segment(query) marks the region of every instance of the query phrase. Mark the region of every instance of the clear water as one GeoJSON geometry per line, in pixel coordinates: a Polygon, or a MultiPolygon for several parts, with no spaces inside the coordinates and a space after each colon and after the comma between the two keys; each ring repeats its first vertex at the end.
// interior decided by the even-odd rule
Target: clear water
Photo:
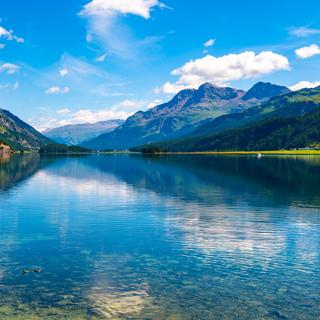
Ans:
{"type": "Polygon", "coordinates": [[[57,157],[41,157],[36,154],[0,158],[0,319],[233,319],[320,319],[320,157],[263,157],[181,156],[151,157],[118,155],[110,156],[57,157]],[[43,268],[43,273],[22,274],[22,269],[43,268]]]}

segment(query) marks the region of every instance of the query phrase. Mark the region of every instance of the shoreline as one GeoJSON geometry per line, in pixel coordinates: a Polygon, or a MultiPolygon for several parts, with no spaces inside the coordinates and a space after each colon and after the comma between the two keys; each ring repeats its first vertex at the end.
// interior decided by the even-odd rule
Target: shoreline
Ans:
{"type": "Polygon", "coordinates": [[[270,150],[266,151],[204,151],[182,152],[170,152],[148,153],[139,152],[119,151],[102,152],[66,153],[42,153],[30,151],[26,151],[22,152],[21,151],[1,152],[0,150],[0,155],[5,154],[33,154],[31,153],[42,155],[103,155],[113,155],[117,154],[138,155],[151,155],[149,156],[156,155],[257,155],[262,155],[260,156],[269,155],[320,155],[320,150],[270,150]]]}
{"type": "Polygon", "coordinates": [[[205,151],[183,152],[173,152],[161,153],[157,153],[155,154],[163,155],[174,154],[197,155],[252,155],[304,155],[320,155],[320,150],[273,150],[269,151],[205,151]]]}

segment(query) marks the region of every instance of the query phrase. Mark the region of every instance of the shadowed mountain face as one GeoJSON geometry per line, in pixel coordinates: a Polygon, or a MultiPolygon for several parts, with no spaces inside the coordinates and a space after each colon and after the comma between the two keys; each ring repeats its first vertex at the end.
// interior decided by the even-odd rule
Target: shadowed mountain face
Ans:
{"type": "Polygon", "coordinates": [[[56,128],[46,130],[42,133],[47,137],[56,141],[59,143],[70,145],[77,145],[87,140],[95,138],[102,134],[109,132],[113,130],[119,126],[125,121],[122,120],[110,120],[106,121],[102,121],[92,124],[86,123],[84,124],[68,125],[56,128]]]}
{"type": "Polygon", "coordinates": [[[241,111],[255,105],[258,105],[268,100],[272,94],[282,93],[285,90],[281,86],[277,92],[277,86],[271,85],[272,91],[271,93],[270,84],[259,84],[255,90],[255,94],[251,93],[247,97],[244,91],[226,87],[218,87],[209,83],[205,83],[196,90],[184,90],[177,94],[171,101],[155,107],[144,112],[140,111],[135,114],[131,117],[122,125],[113,131],[83,143],[83,146],[93,149],[127,149],[133,146],[180,137],[188,134],[192,132],[203,123],[209,120],[223,115],[241,111]]]}
{"type": "Polygon", "coordinates": [[[42,134],[26,123],[6,110],[0,109],[0,142],[10,146],[14,150],[37,151],[43,146],[53,141],[43,135],[42,134]]]}

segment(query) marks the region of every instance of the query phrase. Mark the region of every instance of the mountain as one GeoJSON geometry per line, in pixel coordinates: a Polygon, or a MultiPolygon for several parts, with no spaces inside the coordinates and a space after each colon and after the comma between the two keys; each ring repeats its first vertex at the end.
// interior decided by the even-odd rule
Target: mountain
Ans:
{"type": "Polygon", "coordinates": [[[217,133],[229,129],[235,128],[272,116],[292,116],[309,112],[313,110],[317,105],[317,98],[319,94],[319,88],[313,89],[303,89],[299,91],[288,93],[273,97],[267,102],[254,107],[248,108],[241,112],[225,115],[206,122],[198,127],[190,134],[193,136],[199,136],[211,133],[217,133]]]}
{"type": "Polygon", "coordinates": [[[122,120],[110,120],[106,121],[102,121],[92,124],[87,123],[85,124],[67,125],[60,127],[46,130],[42,133],[49,138],[59,143],[70,145],[76,145],[80,144],[85,141],[95,138],[104,133],[110,132],[119,126],[125,121],[122,120]]]}
{"type": "Polygon", "coordinates": [[[259,100],[271,98],[280,95],[285,94],[291,92],[289,91],[291,90],[284,86],[275,85],[270,83],[259,82],[256,84],[244,95],[243,100],[245,101],[253,99],[259,100]]]}
{"type": "Polygon", "coordinates": [[[273,98],[269,102],[262,106],[245,111],[244,115],[238,114],[238,121],[243,126],[218,132],[213,132],[198,136],[188,137],[178,140],[153,144],[131,149],[135,151],[151,152],[166,151],[231,151],[254,150],[276,150],[283,149],[302,148],[320,146],[320,87],[313,89],[305,89],[282,96],[273,98]],[[245,124],[243,120],[249,112],[257,117],[251,117],[251,122],[245,124]]]}
{"type": "MultiPolygon", "coordinates": [[[[268,100],[271,94],[271,90],[265,89],[262,83],[255,89],[256,93],[246,97],[246,92],[232,88],[226,87],[218,87],[209,83],[205,83],[197,89],[189,89],[181,91],[170,101],[155,107],[144,112],[140,111],[128,118],[126,122],[111,132],[99,136],[82,144],[84,146],[93,149],[115,149],[120,150],[127,149],[134,146],[181,137],[191,133],[199,126],[211,119],[211,120],[223,115],[232,113],[236,113],[247,109],[254,105],[258,105],[268,100]],[[259,88],[263,91],[259,94],[257,92],[259,88]]],[[[283,92],[283,87],[279,87],[278,92],[283,92]]],[[[271,89],[275,91],[277,86],[273,85],[271,89]]],[[[264,84],[269,88],[269,84],[264,84]]]]}
{"type": "Polygon", "coordinates": [[[43,146],[53,141],[43,135],[32,127],[8,111],[6,110],[0,109],[0,142],[5,145],[9,145],[12,150],[18,151],[37,151],[43,146]]]}
{"type": "Polygon", "coordinates": [[[270,150],[286,150],[304,148],[320,148],[320,104],[318,109],[303,116],[273,118],[259,122],[237,129],[230,130],[220,133],[188,140],[183,140],[178,143],[169,144],[170,142],[157,145],[149,145],[141,150],[146,153],[165,151],[181,151],[185,152],[192,151],[247,151],[270,150]]]}

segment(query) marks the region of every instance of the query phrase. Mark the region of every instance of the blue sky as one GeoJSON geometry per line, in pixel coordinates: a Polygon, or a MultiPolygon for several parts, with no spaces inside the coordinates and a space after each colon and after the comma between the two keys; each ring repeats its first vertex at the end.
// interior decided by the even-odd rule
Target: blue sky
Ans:
{"type": "Polygon", "coordinates": [[[269,81],[296,88],[320,84],[319,64],[320,60],[320,1],[271,0],[267,1],[235,0],[224,1],[202,0],[195,1],[169,0],[62,0],[49,1],[35,0],[11,0],[0,2],[0,107],[8,109],[39,129],[71,123],[92,122],[115,118],[125,118],[134,112],[167,100],[180,89],[199,86],[203,82],[207,81],[217,84],[247,89],[258,81],[269,81]]]}

